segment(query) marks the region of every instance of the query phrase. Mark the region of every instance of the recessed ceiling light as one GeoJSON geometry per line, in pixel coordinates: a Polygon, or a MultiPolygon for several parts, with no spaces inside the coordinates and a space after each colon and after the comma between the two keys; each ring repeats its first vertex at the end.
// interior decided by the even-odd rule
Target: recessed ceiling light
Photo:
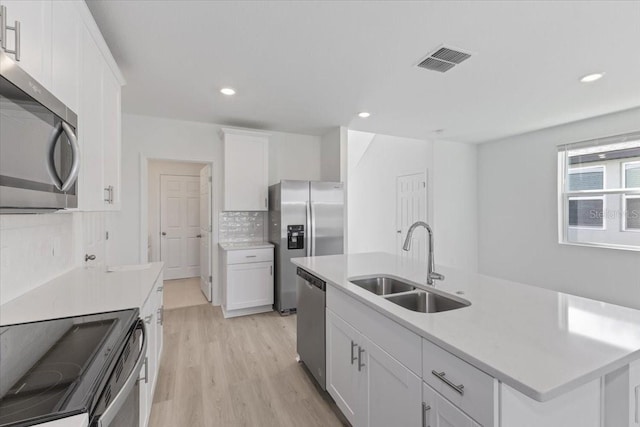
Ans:
{"type": "Polygon", "coordinates": [[[600,79],[604,76],[605,73],[594,73],[587,75],[583,76],[580,80],[580,82],[587,83],[594,82],[600,79]]]}
{"type": "Polygon", "coordinates": [[[370,113],[368,112],[362,112],[358,113],[358,115],[360,118],[366,118],[370,117],[370,113]]]}
{"type": "Polygon", "coordinates": [[[220,90],[221,93],[228,96],[231,96],[236,94],[236,92],[233,88],[225,87],[220,90]]]}

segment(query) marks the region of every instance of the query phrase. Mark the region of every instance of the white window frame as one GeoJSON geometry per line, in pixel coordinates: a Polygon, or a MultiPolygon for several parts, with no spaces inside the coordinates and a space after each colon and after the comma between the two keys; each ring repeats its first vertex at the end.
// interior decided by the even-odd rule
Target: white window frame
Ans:
{"type": "MultiPolygon", "coordinates": [[[[567,154],[568,150],[588,149],[594,147],[631,142],[640,141],[640,131],[637,132],[558,146],[558,229],[559,243],[564,245],[594,247],[624,250],[640,251],[640,245],[633,245],[609,243],[577,242],[569,240],[569,231],[577,229],[598,230],[606,230],[607,214],[607,195],[614,194],[619,194],[626,209],[626,198],[640,198],[640,189],[626,189],[623,184],[627,176],[622,172],[623,188],[607,189],[606,175],[602,175],[604,190],[567,191],[569,170],[593,169],[599,166],[583,166],[571,167],[568,163],[567,154]],[[578,226],[569,226],[569,200],[578,198],[589,199],[603,199],[603,228],[578,226]]],[[[626,229],[626,214],[620,226],[625,228],[619,231],[636,233],[640,231],[635,229],[626,229]]],[[[635,161],[621,163],[640,163],[635,161]]],[[[606,174],[606,167],[599,165],[605,169],[603,174],[606,174]]]]}
{"type": "MultiPolygon", "coordinates": [[[[640,228],[627,228],[627,199],[640,199],[640,195],[630,195],[624,194],[622,198],[622,211],[624,214],[624,218],[622,222],[624,232],[636,233],[640,233],[640,228]]],[[[621,162],[621,168],[622,188],[627,188],[626,181],[626,175],[627,165],[640,165],[640,161],[633,161],[629,162],[621,162]]],[[[629,187],[629,189],[636,188],[638,187],[629,187]]]]}

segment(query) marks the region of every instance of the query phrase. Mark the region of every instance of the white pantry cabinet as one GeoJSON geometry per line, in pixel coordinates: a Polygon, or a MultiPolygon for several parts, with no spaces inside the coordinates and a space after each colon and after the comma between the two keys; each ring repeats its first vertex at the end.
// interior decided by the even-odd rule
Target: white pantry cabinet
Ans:
{"type": "Polygon", "coordinates": [[[161,273],[144,304],[140,309],[140,316],[145,323],[148,342],[145,360],[139,380],[140,402],[139,414],[141,427],[147,427],[152,405],[154,392],[157,381],[163,344],[162,336],[163,330],[163,277],[161,273]]]}
{"type": "Polygon", "coordinates": [[[364,426],[383,427],[392,425],[411,426],[419,426],[421,421],[421,379],[399,362],[329,309],[327,311],[327,389],[345,416],[354,427],[364,426]]]}
{"type": "MultiPolygon", "coordinates": [[[[51,36],[52,26],[52,0],[1,0],[0,5],[6,7],[6,22],[8,26],[14,26],[15,21],[20,21],[20,57],[17,64],[46,88],[51,91],[51,60],[52,40],[51,36]]],[[[6,50],[15,50],[15,32],[10,30],[7,33],[6,50]]]]}
{"type": "Polygon", "coordinates": [[[260,132],[223,128],[220,133],[223,140],[224,161],[223,194],[223,211],[268,211],[268,134],[260,132]]]}
{"type": "Polygon", "coordinates": [[[222,250],[223,288],[222,309],[225,318],[271,311],[274,300],[273,248],[263,248],[259,249],[229,250],[222,250]]]}

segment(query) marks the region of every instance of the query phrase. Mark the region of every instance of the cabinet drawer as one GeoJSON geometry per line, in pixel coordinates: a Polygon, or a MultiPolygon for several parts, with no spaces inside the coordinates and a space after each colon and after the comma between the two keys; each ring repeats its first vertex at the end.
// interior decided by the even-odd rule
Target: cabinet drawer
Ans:
{"type": "Polygon", "coordinates": [[[236,264],[249,263],[264,262],[268,262],[273,261],[274,257],[272,248],[268,248],[264,249],[257,249],[239,250],[227,251],[227,265],[236,264]]]}
{"type": "Polygon", "coordinates": [[[496,414],[497,400],[497,380],[464,361],[428,341],[423,338],[423,375],[424,381],[478,422],[484,426],[493,426],[496,414]]]}

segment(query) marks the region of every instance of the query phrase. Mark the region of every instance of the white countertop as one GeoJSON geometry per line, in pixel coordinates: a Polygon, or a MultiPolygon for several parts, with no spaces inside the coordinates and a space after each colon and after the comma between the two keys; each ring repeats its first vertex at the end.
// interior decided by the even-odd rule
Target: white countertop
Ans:
{"type": "Polygon", "coordinates": [[[79,268],[72,270],[25,294],[0,306],[0,325],[5,325],[102,312],[141,307],[149,295],[163,268],[163,262],[149,263],[147,268],[131,268],[123,267],[119,271],[109,272],[92,268],[79,268]]]}
{"type": "Polygon", "coordinates": [[[436,281],[436,289],[471,301],[471,306],[441,313],[417,313],[403,308],[349,282],[349,278],[370,275],[392,275],[415,282],[426,289],[426,264],[408,261],[386,253],[370,253],[304,258],[294,258],[292,262],[325,280],[331,285],[347,293],[395,321],[535,400],[544,401],[551,399],[640,358],[640,311],[624,307],[490,277],[437,266],[436,271],[445,275],[445,281],[436,281]],[[456,291],[463,291],[464,295],[456,295],[456,291]]]}
{"type": "Polygon", "coordinates": [[[220,248],[226,251],[240,250],[253,249],[259,249],[272,248],[275,246],[271,243],[267,242],[235,242],[233,243],[219,243],[220,248]]]}

